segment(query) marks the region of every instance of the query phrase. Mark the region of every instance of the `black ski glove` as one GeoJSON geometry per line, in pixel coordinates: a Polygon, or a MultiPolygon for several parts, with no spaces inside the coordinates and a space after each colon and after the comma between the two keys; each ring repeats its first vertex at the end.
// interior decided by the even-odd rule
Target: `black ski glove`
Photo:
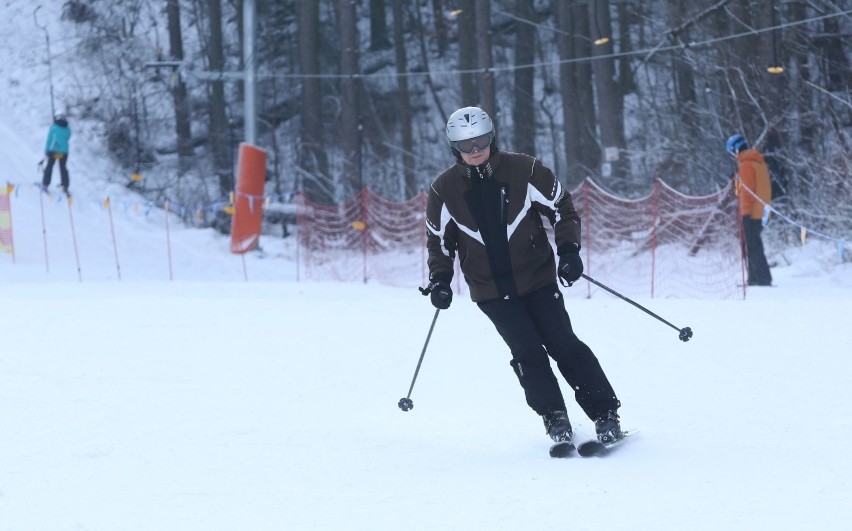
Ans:
{"type": "Polygon", "coordinates": [[[438,274],[433,274],[429,284],[426,288],[419,288],[423,295],[430,295],[431,302],[435,308],[444,310],[449,308],[452,301],[453,293],[450,284],[450,279],[444,275],[438,274]]]}
{"type": "Polygon", "coordinates": [[[570,249],[560,254],[558,268],[557,272],[560,279],[567,283],[569,287],[578,280],[583,272],[583,264],[579,254],[579,249],[570,249]]]}

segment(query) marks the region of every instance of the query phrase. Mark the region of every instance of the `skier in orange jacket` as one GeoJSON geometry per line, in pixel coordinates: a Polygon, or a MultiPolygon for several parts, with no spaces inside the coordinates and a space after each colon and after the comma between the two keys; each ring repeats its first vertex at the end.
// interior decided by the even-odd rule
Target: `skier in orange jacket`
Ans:
{"type": "Polygon", "coordinates": [[[772,278],[765,254],[761,236],[765,206],[770,204],[772,199],[771,183],[768,169],[762,154],[750,147],[742,134],[734,134],[726,141],[726,150],[736,158],[738,166],[737,192],[742,220],[748,270],[748,286],[771,286],[772,278]]]}

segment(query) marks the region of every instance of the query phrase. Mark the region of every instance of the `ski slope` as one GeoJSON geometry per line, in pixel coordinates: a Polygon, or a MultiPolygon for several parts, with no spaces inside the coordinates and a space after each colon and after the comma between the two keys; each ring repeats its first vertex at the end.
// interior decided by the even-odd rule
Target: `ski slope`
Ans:
{"type": "MultiPolygon", "coordinates": [[[[578,529],[847,529],[851,459],[827,448],[852,435],[848,411],[850,401],[849,276],[799,279],[778,272],[779,287],[767,288],[744,301],[639,301],[696,332],[692,342],[680,343],[675,332],[618,299],[570,300],[570,313],[580,335],[594,348],[621,398],[623,425],[642,430],[607,459],[551,459],[541,420],[528,409],[510,367],[507,349],[476,306],[463,298],[440,315],[412,394],[415,409],[403,414],[396,402],[406,394],[434,310],[412,289],[330,283],[201,281],[76,282],[0,282],[3,347],[0,351],[0,529],[257,530],[300,529],[578,529]]],[[[580,439],[593,435],[593,424],[569,400],[569,412],[580,439]]]]}
{"type": "MultiPolygon", "coordinates": [[[[440,315],[412,394],[415,408],[406,414],[396,407],[408,389],[434,310],[416,290],[371,284],[296,282],[288,243],[266,238],[262,244],[280,251],[241,259],[228,253],[228,239],[210,231],[172,226],[172,281],[166,265],[162,210],[147,214],[115,208],[114,219],[122,266],[117,270],[100,195],[76,195],[71,208],[79,235],[77,254],[70,246],[68,204],[26,188],[13,201],[17,257],[0,256],[0,530],[126,529],[130,530],[433,529],[727,529],[845,529],[852,463],[843,454],[823,449],[852,435],[848,317],[852,311],[852,271],[832,264],[832,249],[814,244],[782,253],[793,265],[774,269],[777,287],[750,289],[747,301],[636,300],[680,327],[691,326],[696,337],[683,344],[675,331],[613,296],[567,300],[576,331],[597,353],[621,399],[624,427],[641,429],[635,438],[606,459],[551,459],[541,420],[528,409],[509,365],[509,352],[483,314],[463,295],[440,315]],[[40,206],[45,209],[51,266],[43,264],[40,206]]],[[[569,412],[579,440],[593,435],[593,425],[569,399],[569,412]]]]}
{"type": "MultiPolygon", "coordinates": [[[[0,67],[11,82],[0,87],[0,180],[19,185],[13,199],[16,258],[0,253],[0,531],[131,530],[532,530],[658,530],[849,529],[848,508],[852,494],[852,459],[835,447],[852,436],[849,317],[852,313],[852,270],[837,263],[834,248],[812,241],[802,248],[770,250],[783,264],[772,271],[777,287],[749,289],[747,300],[636,300],[680,327],[690,326],[696,335],[688,344],[678,341],[677,332],[610,295],[567,302],[577,334],[594,349],[621,399],[623,425],[641,432],[607,459],[550,459],[542,422],[527,406],[510,366],[508,350],[483,314],[464,296],[440,314],[411,397],[416,407],[404,414],[396,404],[407,392],[435,309],[415,289],[347,283],[298,282],[292,240],[262,239],[266,255],[229,255],[227,238],[212,231],[187,228],[158,209],[151,209],[123,187],[109,183],[98,131],[76,126],[70,161],[74,202],[40,195],[32,185],[49,116],[28,97],[44,93],[40,33],[16,29],[30,24],[30,3],[6,2],[13,22],[1,30],[0,67]]],[[[593,425],[569,399],[569,413],[579,439],[593,436],[593,425]]],[[[58,64],[56,77],[74,66],[71,60],[58,64]]],[[[61,55],[62,38],[53,40],[61,55]]]]}

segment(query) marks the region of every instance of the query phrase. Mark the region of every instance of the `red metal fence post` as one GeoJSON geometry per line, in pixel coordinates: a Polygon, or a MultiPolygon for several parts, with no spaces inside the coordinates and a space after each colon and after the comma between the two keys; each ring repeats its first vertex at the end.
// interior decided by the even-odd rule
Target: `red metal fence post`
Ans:
{"type": "Polygon", "coordinates": [[[659,217],[659,202],[661,190],[659,179],[655,178],[653,187],[652,198],[652,226],[651,249],[651,283],[650,290],[652,299],[654,298],[655,290],[656,253],[657,247],[657,229],[659,217]]]}

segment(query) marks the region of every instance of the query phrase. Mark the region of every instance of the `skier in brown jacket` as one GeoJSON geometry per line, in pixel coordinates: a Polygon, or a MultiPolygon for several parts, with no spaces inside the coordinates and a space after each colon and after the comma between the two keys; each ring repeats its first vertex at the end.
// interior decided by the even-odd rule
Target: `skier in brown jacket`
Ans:
{"type": "Polygon", "coordinates": [[[557,281],[557,276],[569,286],[584,272],[580,254],[580,222],[569,193],[564,190],[552,172],[532,156],[497,149],[493,124],[488,114],[478,107],[465,107],[451,114],[446,129],[449,143],[457,162],[434,181],[429,192],[426,213],[428,260],[431,284],[424,290],[436,308],[447,309],[452,301],[451,281],[457,256],[472,299],[493,323],[512,353],[511,365],[525,393],[527,404],[543,418],[547,434],[556,442],[570,442],[573,435],[562,393],[548,359],[552,358],[575,394],[575,398],[587,416],[595,422],[597,437],[603,443],[611,442],[623,436],[617,412],[620,402],[592,350],[575,335],[557,281]],[[542,218],[546,217],[554,229],[559,262],[558,269],[542,218]]]}

